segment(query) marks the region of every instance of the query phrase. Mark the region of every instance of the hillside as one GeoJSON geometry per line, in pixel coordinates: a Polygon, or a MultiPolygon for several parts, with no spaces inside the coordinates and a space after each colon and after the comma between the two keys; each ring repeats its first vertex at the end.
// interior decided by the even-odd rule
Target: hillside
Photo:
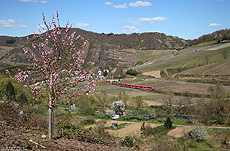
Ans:
{"type": "MultiPolygon", "coordinates": [[[[162,33],[155,32],[151,33],[144,33],[122,34],[112,34],[114,33],[107,34],[101,33],[101,34],[83,30],[78,28],[74,28],[69,32],[76,32],[76,34],[89,41],[89,47],[88,52],[86,56],[86,60],[93,60],[97,69],[102,68],[112,69],[116,67],[125,68],[133,67],[135,65],[139,65],[144,63],[144,65],[139,66],[135,67],[139,70],[139,67],[141,71],[149,71],[145,68],[152,67],[150,62],[155,62],[154,69],[161,70],[169,67],[165,64],[170,62],[170,66],[178,65],[178,61],[185,59],[183,56],[185,51],[190,53],[195,50],[201,46],[206,46],[216,44],[228,39],[229,37],[230,30],[223,30],[217,31],[211,34],[201,36],[200,38],[192,40],[185,40],[181,38],[166,35],[162,33]],[[188,45],[194,45],[190,48],[184,50],[180,50],[187,47],[188,47],[188,45]],[[164,66],[158,66],[158,64],[162,64],[163,61],[164,66]],[[169,58],[173,55],[174,56],[173,60],[169,58]]],[[[38,41],[34,39],[32,34],[28,36],[32,39],[28,42],[25,37],[18,37],[0,36],[0,65],[11,65],[28,64],[27,58],[24,54],[22,49],[25,47],[31,47],[30,44],[32,42],[36,43],[38,41]]],[[[186,58],[190,60],[190,55],[186,58]]]]}
{"type": "MultiPolygon", "coordinates": [[[[116,64],[127,67],[133,66],[137,60],[132,58],[136,58],[136,50],[151,49],[169,49],[182,48],[187,45],[186,41],[180,38],[166,35],[162,33],[158,33],[156,32],[152,33],[132,34],[112,34],[114,33],[106,34],[102,33],[102,34],[81,30],[82,29],[73,28],[69,33],[76,32],[76,35],[81,35],[84,39],[88,39],[90,43],[87,59],[93,59],[96,63],[96,65],[103,67],[109,66],[113,66],[116,64]]],[[[16,64],[21,63],[25,64],[28,63],[27,60],[23,54],[22,48],[28,45],[32,41],[27,42],[25,37],[16,37],[0,36],[0,47],[1,45],[0,52],[0,63],[11,64],[16,64]]],[[[36,39],[35,42],[32,38],[33,42],[36,43],[36,39]]],[[[28,36],[32,37],[32,35],[28,36]]]]}
{"type": "Polygon", "coordinates": [[[190,45],[197,45],[202,43],[206,43],[216,41],[213,43],[221,43],[223,41],[230,40],[230,29],[224,29],[222,30],[216,31],[210,34],[203,35],[196,39],[192,40],[187,40],[185,41],[189,44],[188,45],[192,46],[190,45]]]}

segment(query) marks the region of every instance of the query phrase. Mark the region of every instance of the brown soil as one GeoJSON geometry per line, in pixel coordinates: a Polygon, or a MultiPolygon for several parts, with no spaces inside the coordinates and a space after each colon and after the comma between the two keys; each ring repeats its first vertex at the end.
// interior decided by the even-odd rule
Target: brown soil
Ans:
{"type": "Polygon", "coordinates": [[[165,104],[163,103],[157,102],[145,100],[143,101],[149,106],[161,106],[165,104]]]}
{"type": "MultiPolygon", "coordinates": [[[[116,123],[120,124],[125,123],[136,123],[134,122],[121,121],[107,120],[105,124],[104,125],[105,127],[109,127],[112,126],[112,123],[116,123]]],[[[95,124],[93,125],[85,126],[86,129],[87,127],[87,129],[91,127],[93,128],[97,125],[95,124]]],[[[101,120],[99,119],[97,120],[95,121],[98,122],[101,120]]]]}
{"type": "MultiPolygon", "coordinates": [[[[130,125],[128,125],[124,128],[117,130],[106,129],[105,131],[109,133],[109,134],[113,136],[118,137],[124,138],[124,137],[129,135],[131,134],[135,134],[139,135],[141,131],[140,131],[142,124],[142,122],[136,122],[120,121],[108,120],[104,126],[107,127],[113,126],[112,125],[112,123],[116,123],[120,124],[125,123],[130,123],[130,125]]],[[[162,124],[148,124],[152,127],[156,127],[162,124]]],[[[91,127],[93,128],[97,125],[95,124],[93,125],[87,126],[84,128],[89,128],[91,127]]]]}
{"type": "MultiPolygon", "coordinates": [[[[142,123],[140,122],[136,122],[138,123],[134,123],[129,125],[124,128],[117,130],[105,130],[110,133],[109,134],[116,137],[120,137],[124,138],[124,137],[129,135],[134,134],[140,135],[142,123]]],[[[155,127],[162,125],[160,124],[149,124],[150,126],[154,128],[155,127]]]]}
{"type": "Polygon", "coordinates": [[[177,126],[176,129],[174,129],[168,132],[167,134],[168,136],[177,137],[182,137],[187,133],[196,127],[194,126],[185,126],[179,125],[181,126],[177,126]]]}
{"type": "Polygon", "coordinates": [[[151,76],[157,78],[161,78],[160,71],[159,69],[158,71],[156,71],[144,72],[143,75],[151,76]]]}
{"type": "Polygon", "coordinates": [[[53,142],[49,142],[46,137],[45,139],[41,137],[45,133],[38,130],[27,129],[20,127],[15,127],[7,125],[6,123],[0,122],[0,150],[4,150],[8,149],[15,150],[23,150],[26,141],[28,141],[33,151],[34,150],[46,150],[65,151],[70,150],[68,151],[79,150],[83,150],[92,151],[99,150],[108,151],[115,150],[113,151],[123,150],[127,150],[129,149],[113,146],[106,146],[101,144],[91,143],[84,142],[73,139],[68,139],[63,137],[52,141],[53,142]]]}

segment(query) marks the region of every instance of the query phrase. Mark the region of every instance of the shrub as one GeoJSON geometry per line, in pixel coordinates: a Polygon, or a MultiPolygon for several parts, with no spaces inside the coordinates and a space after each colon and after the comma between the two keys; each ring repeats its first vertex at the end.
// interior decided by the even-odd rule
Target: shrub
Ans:
{"type": "Polygon", "coordinates": [[[58,133],[61,137],[74,138],[78,138],[76,139],[82,140],[87,139],[88,136],[91,135],[90,131],[87,130],[82,128],[78,125],[74,125],[69,123],[59,123],[57,126],[58,133]]]}
{"type": "Polygon", "coordinates": [[[154,135],[153,134],[154,130],[155,129],[150,126],[151,125],[146,125],[144,128],[143,130],[142,128],[142,134],[146,136],[154,135]]]}
{"type": "Polygon", "coordinates": [[[129,136],[125,136],[125,138],[121,141],[121,145],[124,146],[126,146],[132,148],[134,146],[134,142],[133,141],[129,136]]]}
{"type": "Polygon", "coordinates": [[[155,112],[147,109],[145,108],[140,108],[138,111],[134,110],[127,110],[126,113],[125,119],[128,120],[134,119],[141,120],[147,120],[154,119],[156,116],[155,112]]]}
{"type": "Polygon", "coordinates": [[[165,128],[168,129],[172,129],[172,122],[170,118],[168,117],[164,124],[165,128]]]}
{"type": "Polygon", "coordinates": [[[24,145],[24,149],[28,149],[31,150],[32,148],[28,142],[27,140],[24,145]]]}
{"type": "Polygon", "coordinates": [[[208,137],[208,133],[205,127],[198,127],[192,130],[188,133],[190,137],[194,139],[198,142],[200,142],[206,140],[208,137]]]}
{"type": "Polygon", "coordinates": [[[97,122],[93,119],[95,118],[89,117],[88,118],[80,122],[80,124],[85,125],[93,124],[97,122]]]}
{"type": "Polygon", "coordinates": [[[165,129],[164,125],[163,125],[161,126],[160,126],[153,128],[152,135],[156,136],[157,137],[165,134],[169,131],[165,129]]]}
{"type": "Polygon", "coordinates": [[[130,75],[135,76],[140,73],[138,72],[137,71],[133,69],[130,69],[126,71],[126,74],[130,75]]]}
{"type": "Polygon", "coordinates": [[[64,115],[65,119],[64,120],[65,123],[70,123],[71,118],[72,120],[72,115],[70,110],[68,110],[64,115]]]}
{"type": "Polygon", "coordinates": [[[103,125],[107,122],[105,120],[101,120],[101,121],[97,123],[95,128],[93,130],[95,134],[100,136],[101,138],[105,137],[109,137],[110,136],[108,132],[105,131],[105,125],[103,125]]]}
{"type": "Polygon", "coordinates": [[[83,110],[84,114],[89,115],[93,115],[95,113],[95,109],[92,105],[88,104],[89,105],[85,106],[83,110]]]}
{"type": "Polygon", "coordinates": [[[28,104],[28,100],[25,94],[23,93],[21,93],[20,96],[19,96],[17,101],[19,101],[17,102],[23,105],[24,104],[28,104]]]}

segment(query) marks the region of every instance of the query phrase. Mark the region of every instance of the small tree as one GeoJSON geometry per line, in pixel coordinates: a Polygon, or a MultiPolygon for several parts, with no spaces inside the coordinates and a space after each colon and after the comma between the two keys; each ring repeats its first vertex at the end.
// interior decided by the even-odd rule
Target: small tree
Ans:
{"type": "Polygon", "coordinates": [[[172,129],[172,122],[170,118],[168,117],[165,123],[164,124],[165,128],[168,129],[172,129]]]}
{"type": "Polygon", "coordinates": [[[124,105],[123,101],[116,101],[112,103],[112,109],[114,110],[115,114],[123,116],[122,115],[124,114],[125,110],[125,103],[124,105]]]}
{"type": "Polygon", "coordinates": [[[14,87],[10,81],[9,81],[7,85],[6,86],[6,96],[8,100],[15,100],[15,92],[14,87]]]}
{"type": "MultiPolygon", "coordinates": [[[[71,27],[68,21],[65,28],[61,28],[59,23],[59,19],[58,12],[56,12],[56,20],[54,16],[52,19],[52,23],[47,24],[43,13],[43,20],[44,26],[41,26],[43,33],[40,31],[41,35],[34,34],[34,38],[28,43],[31,43],[32,47],[24,48],[24,52],[28,57],[34,68],[40,75],[44,83],[39,86],[35,85],[36,81],[33,77],[37,77],[36,72],[24,71],[19,70],[19,73],[15,77],[16,81],[22,82],[37,96],[48,96],[49,115],[49,122],[48,131],[50,141],[53,137],[54,131],[54,109],[56,101],[64,94],[70,98],[76,96],[87,94],[94,91],[95,81],[93,80],[92,73],[90,68],[94,64],[86,65],[83,55],[88,46],[87,41],[82,38],[79,36],[75,36],[76,32],[71,32],[71,27]],[[84,44],[82,46],[81,43],[84,40],[84,44]],[[63,74],[63,73],[67,71],[67,74],[63,74]]],[[[6,72],[11,76],[8,70],[6,72]]],[[[28,41],[30,39],[27,37],[28,41]]]]}
{"type": "Polygon", "coordinates": [[[143,108],[144,104],[142,97],[143,96],[136,96],[134,102],[133,103],[135,110],[138,110],[139,108],[143,108]]]}
{"type": "Polygon", "coordinates": [[[99,94],[96,93],[95,95],[100,105],[103,105],[101,107],[103,112],[106,108],[107,104],[106,103],[108,99],[107,93],[105,91],[101,91],[103,92],[99,94]]]}

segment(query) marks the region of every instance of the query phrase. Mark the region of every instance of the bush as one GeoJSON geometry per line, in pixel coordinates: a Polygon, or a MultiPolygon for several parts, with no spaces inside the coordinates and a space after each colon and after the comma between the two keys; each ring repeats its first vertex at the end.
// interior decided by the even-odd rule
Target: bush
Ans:
{"type": "Polygon", "coordinates": [[[198,127],[192,130],[188,133],[190,137],[194,139],[198,142],[200,142],[206,140],[208,137],[208,133],[205,127],[198,127]]]}
{"type": "Polygon", "coordinates": [[[93,119],[95,118],[89,117],[88,118],[80,122],[80,124],[85,125],[93,124],[97,122],[93,119]]]}
{"type": "Polygon", "coordinates": [[[154,135],[153,134],[154,130],[155,129],[150,126],[151,125],[146,125],[142,130],[142,134],[146,136],[154,135]]]}
{"type": "Polygon", "coordinates": [[[22,92],[20,96],[19,96],[17,101],[19,101],[17,102],[23,105],[24,104],[28,104],[28,100],[25,94],[23,93],[22,92]]]}
{"type": "Polygon", "coordinates": [[[81,126],[71,124],[69,123],[59,123],[57,126],[58,134],[62,137],[73,138],[77,138],[79,140],[84,140],[88,138],[91,134],[90,131],[87,130],[80,127],[81,126]]]}
{"type": "Polygon", "coordinates": [[[130,75],[135,76],[140,73],[138,72],[137,71],[133,69],[130,69],[126,71],[126,74],[130,75]]]}
{"type": "Polygon", "coordinates": [[[88,104],[88,106],[86,106],[83,110],[84,114],[88,115],[92,115],[95,114],[95,109],[92,105],[88,104]]]}
{"type": "Polygon", "coordinates": [[[124,146],[126,146],[132,148],[134,145],[133,141],[129,136],[125,136],[125,138],[121,141],[121,145],[124,146]]]}
{"type": "Polygon", "coordinates": [[[28,149],[31,150],[32,148],[30,144],[29,144],[27,140],[24,145],[24,149],[28,149]]]}
{"type": "Polygon", "coordinates": [[[155,112],[147,109],[145,108],[140,108],[138,111],[134,110],[127,110],[126,113],[125,119],[128,120],[134,119],[141,120],[147,120],[154,119],[156,116],[155,112]]]}
{"type": "Polygon", "coordinates": [[[99,121],[96,125],[96,128],[95,126],[93,130],[95,134],[100,136],[102,138],[106,137],[110,137],[109,133],[105,131],[105,125],[103,125],[107,122],[104,120],[99,121]]]}

